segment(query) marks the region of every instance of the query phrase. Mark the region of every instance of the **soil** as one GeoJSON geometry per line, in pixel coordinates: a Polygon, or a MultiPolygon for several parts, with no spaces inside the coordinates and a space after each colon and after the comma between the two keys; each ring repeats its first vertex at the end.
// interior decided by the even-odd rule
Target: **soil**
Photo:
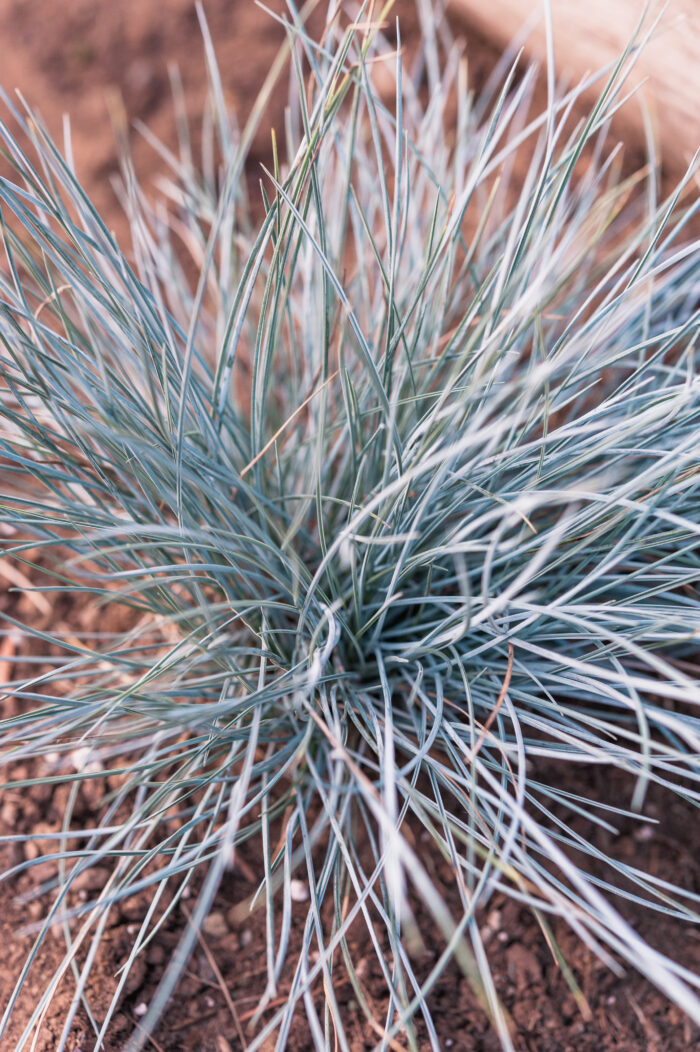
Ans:
{"type": "MultiPolygon", "coordinates": [[[[110,182],[118,171],[113,123],[124,113],[131,122],[143,121],[159,139],[174,147],[176,139],[169,68],[174,65],[180,73],[193,135],[202,113],[207,86],[204,51],[194,0],[61,0],[0,0],[0,44],[2,48],[1,87],[11,94],[17,87],[59,142],[63,136],[63,114],[68,114],[76,170],[101,213],[109,217],[118,235],[128,231],[110,182]]],[[[229,106],[244,119],[284,39],[284,28],[252,0],[206,0],[204,6],[229,106]]],[[[282,130],[287,83],[282,82],[281,90],[275,92],[251,151],[252,166],[270,155],[270,126],[282,130]]],[[[469,45],[470,77],[475,88],[494,65],[499,52],[462,22],[458,27],[469,45]]],[[[160,171],[159,159],[141,134],[130,135],[135,167],[145,185],[160,171]]],[[[417,35],[415,0],[398,0],[393,10],[400,15],[404,45],[417,35]]],[[[310,29],[322,30],[324,4],[320,3],[308,22],[310,29]]],[[[286,10],[285,0],[267,0],[265,6],[276,13],[286,10]]]]}
{"type": "MultiPolygon", "coordinates": [[[[630,968],[615,974],[586,949],[563,921],[553,924],[553,935],[584,996],[577,1002],[532,913],[503,896],[494,898],[479,921],[497,991],[511,1019],[517,1052],[684,1052],[699,1046],[700,1033],[681,1012],[630,968]]],[[[222,884],[200,944],[149,1047],[159,1052],[237,1052],[251,1036],[247,1028],[263,989],[265,977],[265,913],[236,909],[256,890],[259,865],[253,850],[242,846],[236,866],[222,884]]],[[[0,1003],[6,1004],[31,946],[31,938],[17,931],[44,917],[45,899],[27,900],[35,888],[55,874],[53,863],[42,859],[53,847],[41,835],[59,831],[68,788],[32,787],[5,791],[0,812],[0,835],[33,833],[32,843],[5,845],[0,849],[0,869],[30,861],[32,866],[0,886],[0,929],[5,959],[0,975],[0,1003]]],[[[614,834],[573,818],[575,829],[599,849],[700,894],[700,851],[691,809],[676,796],[656,789],[644,808],[650,824],[624,818],[614,834]]],[[[442,1050],[497,1052],[500,1044],[468,981],[453,963],[447,969],[429,999],[442,1050]]],[[[178,908],[132,972],[112,1027],[106,1052],[120,1052],[153,996],[163,969],[179,940],[194,894],[178,908]]],[[[95,1017],[106,1011],[114,988],[116,971],[128,953],[149,901],[143,892],[121,903],[108,923],[87,990],[95,1017]]],[[[622,903],[621,910],[644,938],[692,970],[700,961],[700,934],[686,924],[622,903]]],[[[61,931],[51,932],[24,989],[2,1047],[14,1048],[48,979],[60,964],[65,948],[61,931]]],[[[29,609],[29,594],[0,596],[0,609],[42,625],[79,630],[94,621],[94,611],[74,607],[62,596],[51,611],[41,614],[29,609]]],[[[359,928],[348,939],[359,976],[377,1021],[384,1015],[382,975],[367,938],[359,928]]],[[[335,991],[353,1052],[375,1048],[377,1037],[360,1011],[349,982],[339,971],[335,991]]],[[[559,774],[560,787],[602,799],[629,800],[633,786],[601,770],[571,784],[571,775],[559,774]]],[[[36,1048],[40,1052],[57,1049],[72,994],[71,983],[63,981],[42,1023],[36,1048]]],[[[74,822],[84,826],[99,821],[101,795],[108,787],[97,777],[81,789],[74,822]]],[[[457,913],[460,902],[448,868],[428,849],[421,856],[437,888],[457,913]]],[[[417,974],[428,974],[443,947],[430,937],[430,918],[414,903],[427,948],[415,963],[417,974]]],[[[81,1010],[70,1032],[68,1052],[91,1052],[95,1043],[81,1010]]],[[[296,1018],[286,1048],[291,1052],[308,1052],[313,1046],[302,1010],[296,1018]]],[[[101,888],[108,874],[99,868],[80,882],[71,904],[83,903],[101,888]]],[[[24,649],[13,654],[5,651],[5,677],[28,674],[24,649]]],[[[109,628],[124,631],[132,614],[114,605],[108,610],[109,628]]],[[[39,773],[25,764],[12,772],[18,782],[39,773]]],[[[292,935],[292,953],[301,936],[301,923],[292,935]]],[[[418,1027],[420,1047],[429,1047],[425,1031],[418,1027]]],[[[536,777],[557,778],[552,769],[535,772],[536,777]]],[[[284,980],[271,1010],[285,998],[284,980]]],[[[417,832],[419,846],[428,834],[417,832]]]]}
{"type": "MultiPolygon", "coordinates": [[[[60,132],[62,113],[70,113],[75,164],[86,187],[119,234],[125,230],[109,181],[118,167],[110,118],[120,97],[129,116],[143,120],[168,143],[175,139],[166,63],[175,62],[180,67],[190,113],[200,112],[205,89],[199,33],[191,0],[69,0],[0,0],[0,41],[3,51],[2,82],[6,89],[18,86],[56,134],[60,132]]],[[[617,976],[588,952],[564,924],[555,924],[555,935],[586,1000],[575,1001],[534,917],[515,903],[494,898],[481,922],[496,987],[511,1017],[516,1048],[535,1052],[684,1051],[700,1046],[700,1035],[680,1011],[631,970],[617,976]]],[[[265,982],[264,914],[258,911],[241,920],[230,910],[253,892],[259,865],[254,855],[243,850],[237,868],[224,880],[205,933],[178,991],[149,1047],[157,1052],[237,1052],[251,1036],[247,1028],[265,982]]],[[[694,814],[679,798],[657,792],[649,798],[648,815],[664,819],[658,827],[621,820],[616,834],[582,826],[578,830],[622,859],[700,894],[700,836],[694,814]]],[[[206,10],[228,94],[241,113],[254,95],[277,49],[283,31],[250,0],[208,0],[206,10]]],[[[2,845],[0,872],[29,859],[32,867],[0,885],[0,927],[4,956],[0,977],[0,1006],[5,1007],[32,940],[18,931],[43,916],[44,901],[20,899],[52,874],[51,864],[41,860],[49,842],[39,840],[27,845],[2,845]]],[[[465,1052],[498,1049],[498,1041],[465,978],[451,965],[433,992],[431,1002],[442,1048],[465,1052]]],[[[184,909],[177,910],[130,978],[107,1048],[119,1052],[138,1023],[185,923],[184,909]]],[[[60,828],[67,787],[5,790],[0,803],[0,835],[33,832],[37,837],[60,828]]],[[[88,986],[96,1016],[109,1002],[117,970],[129,948],[146,903],[137,897],[124,903],[108,927],[88,986]]],[[[641,935],[692,969],[700,965],[700,934],[680,922],[627,905],[624,911],[641,935]]],[[[2,1048],[13,1049],[30,1017],[37,998],[63,956],[65,945],[59,932],[44,943],[16,1009],[2,1048]]],[[[77,608],[60,595],[45,612],[35,610],[27,594],[0,594],[0,608],[39,625],[88,627],[94,612],[77,608]]],[[[338,997],[353,1052],[374,1047],[377,1039],[355,1003],[352,987],[339,976],[338,997]]],[[[381,975],[368,943],[359,930],[350,939],[365,991],[378,1019],[383,1015],[381,975]]],[[[73,993],[70,979],[62,983],[44,1019],[34,1049],[49,1052],[57,1046],[73,993]]],[[[463,26],[469,40],[470,75],[474,86],[492,68],[497,54],[489,43],[463,26]]],[[[97,778],[81,793],[76,820],[98,821],[102,786],[97,778]]],[[[158,173],[158,160],[142,138],[132,137],[136,168],[146,183],[158,173]]],[[[575,790],[629,799],[628,786],[611,786],[603,772],[592,773],[575,790]]],[[[78,1011],[67,1045],[68,1052],[91,1052],[94,1042],[84,1014],[78,1011]]],[[[447,870],[426,851],[424,861],[455,911],[459,900],[447,870]]],[[[303,1013],[298,1014],[287,1047],[292,1052],[313,1048],[303,1013]]],[[[21,674],[22,653],[6,646],[0,658],[0,681],[21,674]]],[[[416,27],[409,0],[398,5],[408,42],[416,27]]],[[[428,944],[420,969],[428,972],[442,947],[428,944]]],[[[266,157],[269,140],[261,135],[252,159],[266,157]]],[[[115,606],[108,611],[113,629],[127,614],[115,606]]],[[[76,894],[85,901],[96,889],[88,879],[76,894]]],[[[281,107],[274,99],[268,121],[280,123],[281,107]]],[[[17,782],[36,773],[26,767],[12,771],[17,782]]]]}

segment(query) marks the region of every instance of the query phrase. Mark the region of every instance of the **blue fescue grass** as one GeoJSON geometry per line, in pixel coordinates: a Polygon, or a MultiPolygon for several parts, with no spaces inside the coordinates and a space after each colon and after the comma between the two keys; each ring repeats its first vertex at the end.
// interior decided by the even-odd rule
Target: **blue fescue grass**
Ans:
{"type": "Polygon", "coordinates": [[[349,1048],[333,977],[345,968],[362,1009],[372,1018],[345,936],[356,921],[366,926],[386,981],[386,1015],[372,1023],[381,1050],[399,1035],[417,1050],[416,1017],[437,1050],[429,991],[453,955],[477,988],[506,1049],[513,1045],[479,933],[481,910],[497,891],[530,905],[542,920],[563,917],[604,961],[628,961],[699,1020],[698,978],[648,945],[616,911],[617,896],[696,923],[698,898],[609,856],[609,880],[588,875],[584,857],[601,854],[552,813],[563,794],[536,775],[541,760],[564,772],[602,764],[633,776],[630,798],[568,797],[571,808],[597,823],[643,809],[653,782],[697,804],[700,746],[698,677],[700,534],[698,244],[688,231],[697,207],[691,172],[670,200],[658,203],[654,173],[624,179],[608,133],[636,49],[598,79],[600,100],[585,122],[573,123],[584,84],[563,95],[555,89],[550,48],[547,111],[530,116],[534,76],[505,69],[474,99],[459,52],[422,5],[424,47],[408,69],[363,9],[353,22],[333,4],[322,46],[311,40],[291,7],[286,54],[293,57],[288,121],[260,183],[263,206],[248,199],[247,148],[286,59],[281,56],[248,123],[240,131],[226,110],[210,39],[204,29],[211,87],[199,165],[181,112],[179,156],[158,145],[169,171],[155,202],[142,191],[125,155],[121,194],[131,222],[132,246],[123,252],[83,191],[67,159],[28,110],[11,108],[28,146],[1,128],[16,177],[0,181],[5,264],[1,279],[3,521],[13,532],[5,559],[39,548],[58,588],[86,601],[131,604],[135,628],[121,635],[41,636],[64,655],[8,689],[24,705],[1,725],[3,761],[40,760],[42,781],[72,779],[73,791],[53,853],[58,871],[26,970],[35,965],[52,924],[65,924],[66,956],[16,1047],[27,1048],[58,983],[71,972],[78,990],[57,1049],[63,1050],[81,1000],[102,1048],[132,962],[199,873],[191,923],[129,1048],[141,1049],[176,985],[238,844],[255,840],[262,878],[255,902],[266,909],[268,975],[259,1013],[282,987],[291,998],[264,1018],[248,1048],[285,1047],[293,1012],[304,1012],[313,1048],[349,1048]],[[106,1016],[93,1017],[87,990],[91,964],[114,903],[144,887],[153,897],[106,1016]],[[403,828],[423,828],[453,871],[461,909],[450,912],[403,828]],[[96,828],[74,831],[72,813],[82,778],[119,775],[96,828]],[[113,876],[96,900],[76,907],[68,894],[77,875],[100,862],[113,876]],[[301,951],[290,954],[292,878],[309,882],[301,951]],[[421,939],[441,938],[445,949],[429,976],[418,977],[414,952],[421,939]],[[378,68],[393,75],[394,97],[374,89],[378,68]],[[421,934],[412,907],[418,900],[435,923],[421,934]]]}

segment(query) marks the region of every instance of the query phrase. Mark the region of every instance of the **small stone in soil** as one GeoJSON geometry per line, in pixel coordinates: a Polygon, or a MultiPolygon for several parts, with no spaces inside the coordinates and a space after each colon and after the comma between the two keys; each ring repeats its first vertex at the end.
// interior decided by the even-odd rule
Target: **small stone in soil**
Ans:
{"type": "Polygon", "coordinates": [[[166,960],[166,951],[164,947],[159,944],[152,944],[147,951],[147,960],[150,965],[160,965],[166,960]]]}
{"type": "Polygon", "coordinates": [[[11,828],[14,828],[17,818],[17,808],[15,804],[11,802],[6,802],[0,810],[0,823],[1,823],[11,828]]]}
{"type": "Polygon", "coordinates": [[[646,823],[636,830],[634,834],[634,839],[638,842],[644,843],[653,839],[655,834],[654,826],[646,823]]]}
{"type": "Polygon", "coordinates": [[[79,891],[99,891],[104,888],[110,877],[110,871],[103,867],[91,867],[80,873],[73,881],[71,885],[72,890],[79,891]]]}
{"type": "Polygon", "coordinates": [[[239,936],[239,940],[240,946],[244,948],[248,946],[252,943],[253,939],[253,933],[248,929],[244,929],[239,936]]]}
{"type": "Polygon", "coordinates": [[[541,968],[533,952],[522,945],[516,943],[509,947],[506,953],[506,962],[508,977],[515,983],[518,991],[533,983],[538,982],[541,978],[541,968]]]}
{"type": "Polygon", "coordinates": [[[148,909],[148,900],[147,896],[141,895],[136,895],[119,901],[118,908],[122,918],[127,921],[142,921],[148,909]]]}
{"type": "Polygon", "coordinates": [[[290,883],[290,894],[293,902],[304,902],[308,900],[309,896],[309,892],[308,885],[303,881],[294,878],[290,883]]]}
{"type": "Polygon", "coordinates": [[[213,938],[220,938],[226,935],[228,931],[228,926],[223,913],[219,912],[214,912],[209,914],[203,923],[203,930],[205,934],[213,938]]]}
{"type": "Polygon", "coordinates": [[[134,1015],[138,1017],[142,1017],[147,1013],[148,1009],[148,1005],[144,1002],[140,1002],[134,1009],[134,1015]]]}
{"type": "Polygon", "coordinates": [[[197,973],[202,980],[211,981],[215,979],[215,974],[209,959],[205,954],[201,954],[197,959],[197,973]]]}
{"type": "Polygon", "coordinates": [[[124,989],[127,995],[132,994],[139,990],[144,983],[146,976],[147,965],[143,955],[137,955],[131,965],[124,989]]]}

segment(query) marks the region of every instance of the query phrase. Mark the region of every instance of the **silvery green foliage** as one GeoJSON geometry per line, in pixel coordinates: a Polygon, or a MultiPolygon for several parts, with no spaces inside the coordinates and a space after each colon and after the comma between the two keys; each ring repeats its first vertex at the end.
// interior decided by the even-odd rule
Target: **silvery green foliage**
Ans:
{"type": "MultiPolygon", "coordinates": [[[[37,759],[44,780],[125,772],[93,829],[76,831],[78,850],[56,837],[57,880],[42,888],[47,915],[27,965],[34,966],[52,923],[69,920],[63,973],[72,971],[85,1004],[91,959],[117,901],[147,887],[154,903],[139,929],[106,1018],[92,1019],[101,1049],[132,962],[187,888],[196,887],[191,926],[129,1048],[140,1049],[173,990],[237,845],[252,838],[261,861],[257,904],[267,909],[268,977],[261,1007],[291,986],[291,998],[258,1025],[251,1052],[273,1034],[283,1050],[294,1011],[305,1014],[313,1048],[349,1047],[332,979],[346,968],[363,1011],[370,1014],[345,936],[352,923],[365,925],[387,983],[377,1049],[403,1033],[411,1047],[438,1046],[429,991],[453,954],[480,990],[506,1049],[512,1045],[479,933],[480,911],[497,891],[533,905],[543,917],[563,917],[598,954],[632,963],[698,1020],[697,977],[652,949],[616,912],[616,897],[635,897],[662,912],[697,921],[697,898],[610,857],[608,881],[589,877],[585,859],[598,853],[560,818],[564,804],[598,824],[643,807],[651,782],[698,802],[700,513],[697,243],[688,234],[690,176],[671,200],[657,204],[655,179],[622,181],[607,131],[635,50],[599,79],[600,101],[583,123],[569,116],[583,86],[561,96],[553,89],[544,115],[530,115],[533,76],[503,68],[477,99],[469,95],[459,51],[423,9],[424,48],[407,69],[377,30],[340,12],[318,47],[291,16],[292,81],[287,126],[252,204],[245,158],[265,97],[240,132],[227,111],[205,29],[212,90],[197,163],[181,115],[179,156],[161,150],[168,169],[154,204],[124,160],[123,201],[131,221],[132,245],[121,248],[82,190],[69,163],[30,114],[17,112],[28,151],[3,127],[16,175],[0,182],[5,257],[1,280],[3,520],[7,560],[39,546],[60,590],[134,607],[133,630],[63,640],[52,670],[11,686],[25,710],[1,724],[4,760],[37,759]],[[593,763],[629,774],[630,794],[597,801],[562,791],[559,776],[593,763]],[[451,911],[434,886],[406,828],[426,831],[460,888],[451,911]],[[445,949],[429,976],[416,974],[414,907],[420,901],[445,949]],[[75,907],[70,884],[97,863],[113,873],[99,897],[75,907]],[[289,953],[294,880],[309,885],[301,951],[289,953]]],[[[56,984],[51,983],[17,1047],[26,1048],[56,984]]],[[[65,1049],[78,997],[57,1047],[65,1049]]]]}

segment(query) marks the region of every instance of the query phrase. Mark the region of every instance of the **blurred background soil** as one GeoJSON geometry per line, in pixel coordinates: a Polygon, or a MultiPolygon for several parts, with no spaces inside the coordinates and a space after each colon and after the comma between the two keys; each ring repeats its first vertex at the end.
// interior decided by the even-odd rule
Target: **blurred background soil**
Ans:
{"type": "MultiPolygon", "coordinates": [[[[194,0],[0,0],[0,86],[11,94],[16,88],[41,115],[53,135],[61,138],[63,115],[68,113],[77,172],[98,207],[119,232],[126,229],[109,181],[118,168],[112,119],[122,107],[130,122],[144,121],[156,136],[173,148],[177,142],[168,66],[176,65],[182,78],[188,111],[194,129],[201,116],[207,88],[204,53],[194,0]]],[[[284,38],[284,28],[252,0],[206,0],[204,7],[229,103],[243,123],[284,38]]],[[[452,21],[468,45],[471,82],[475,87],[492,68],[500,52],[458,18],[452,21]]],[[[283,79],[273,98],[252,151],[252,161],[269,156],[271,125],[281,129],[287,90],[283,79]]],[[[157,155],[139,134],[130,136],[136,170],[145,182],[162,167],[157,155]]],[[[393,11],[400,17],[404,42],[409,49],[418,29],[415,0],[398,0],[393,11]]],[[[311,28],[324,26],[324,2],[309,20],[311,28]]],[[[266,6],[277,13],[286,10],[284,0],[267,0],[266,6]]]]}
{"type": "MultiPolygon", "coordinates": [[[[64,112],[69,114],[75,164],[80,177],[100,211],[120,236],[127,231],[110,182],[118,170],[112,118],[123,109],[130,121],[142,120],[171,147],[176,143],[168,64],[179,67],[193,124],[200,115],[206,91],[203,47],[192,0],[0,0],[0,84],[10,93],[17,87],[60,139],[64,112]]],[[[513,1020],[516,1049],[534,1052],[686,1052],[699,1046],[698,1035],[681,1012],[634,975],[618,976],[603,967],[561,924],[555,929],[586,1000],[575,1000],[533,917],[512,902],[494,900],[484,925],[496,985],[513,1020]]],[[[265,981],[264,917],[259,911],[244,922],[230,908],[245,899],[255,887],[256,858],[243,852],[238,868],[227,878],[200,946],[170,1011],[148,1047],[157,1052],[238,1052],[251,1037],[246,1028],[265,981]]],[[[243,121],[284,36],[281,27],[251,0],[206,0],[205,9],[229,100],[243,121]]],[[[683,803],[658,796],[650,805],[664,821],[660,828],[623,821],[613,843],[619,856],[649,867],[658,877],[677,881],[700,893],[700,867],[683,803]]],[[[42,914],[42,902],[17,903],[17,893],[30,891],[41,878],[41,852],[49,848],[40,842],[1,848],[0,869],[29,860],[36,864],[20,878],[0,885],[0,928],[5,962],[0,969],[0,1009],[4,1008],[32,940],[16,931],[42,914]]],[[[464,1052],[498,1049],[498,1043],[463,976],[451,966],[432,995],[442,1048],[464,1052]]],[[[108,1050],[120,1052],[152,995],[185,918],[180,910],[130,976],[108,1050]]],[[[62,792],[38,788],[5,792],[0,808],[0,833],[48,832],[61,828],[62,792]]],[[[147,906],[138,897],[123,904],[108,929],[89,989],[96,1011],[108,1002],[115,975],[147,906]]],[[[679,922],[625,908],[640,932],[692,968],[700,958],[700,939],[679,922]]],[[[42,950],[2,1048],[12,1049],[63,952],[62,938],[52,936],[42,950]]],[[[89,614],[58,596],[49,610],[32,609],[25,594],[0,593],[0,609],[15,615],[84,627],[89,614]]],[[[465,38],[472,86],[477,89],[500,55],[490,41],[463,22],[454,26],[465,38]]],[[[72,983],[64,982],[41,1028],[35,1050],[49,1052],[58,1047],[63,1019],[72,999],[72,983]]],[[[378,1035],[364,1022],[349,984],[339,985],[338,1000],[352,1022],[348,1031],[354,1052],[374,1047],[378,1035]]],[[[368,1001],[382,1019],[381,976],[360,931],[353,937],[356,960],[365,961],[363,976],[368,1001]]],[[[137,173],[148,187],[162,164],[140,135],[131,135],[137,173]]],[[[95,1041],[80,1011],[68,1037],[67,1052],[91,1052],[95,1041]]],[[[400,0],[397,7],[407,48],[418,31],[413,0],[400,0]]],[[[438,859],[426,860],[438,886],[458,903],[448,872],[438,859]]],[[[21,656],[6,648],[0,658],[0,679],[21,675],[21,656]]],[[[313,1048],[301,1015],[286,1047],[295,1052],[313,1048]]],[[[82,791],[77,817],[89,822],[101,789],[93,781],[93,799],[82,791]]],[[[285,89],[276,92],[264,127],[281,124],[285,89]]],[[[252,165],[268,156],[269,134],[266,130],[254,144],[252,165]]],[[[612,849],[612,833],[580,829],[602,848],[612,849]]],[[[100,871],[77,890],[83,901],[97,892],[100,871]]],[[[437,958],[439,947],[428,947],[425,973],[437,958]]],[[[630,787],[621,787],[624,803],[630,787]]]]}

